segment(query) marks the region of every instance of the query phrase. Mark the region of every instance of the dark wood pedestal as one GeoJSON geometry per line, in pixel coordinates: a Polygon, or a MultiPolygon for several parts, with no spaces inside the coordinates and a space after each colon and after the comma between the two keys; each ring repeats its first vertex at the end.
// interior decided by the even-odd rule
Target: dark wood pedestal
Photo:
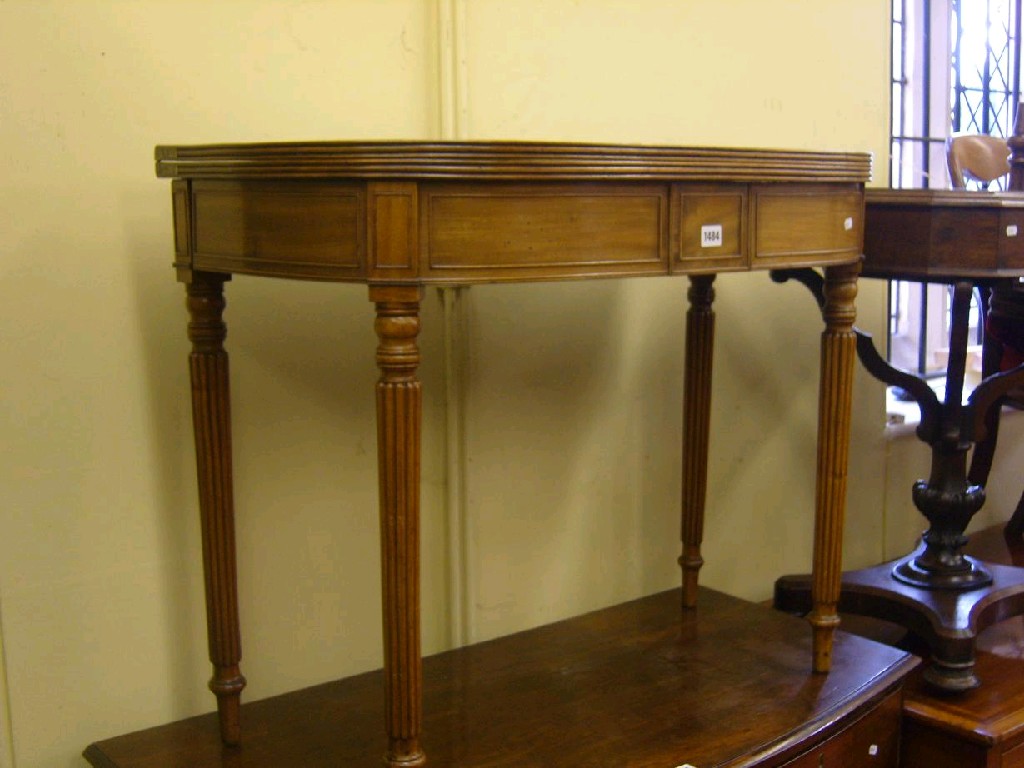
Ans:
{"type": "MultiPolygon", "coordinates": [[[[909,676],[905,687],[901,758],[902,768],[1024,768],[1024,618],[1017,616],[993,625],[977,636],[975,669],[982,682],[980,687],[954,695],[943,694],[926,684],[918,669],[909,676]]],[[[965,550],[988,564],[1019,565],[1024,557],[1024,542],[1004,537],[1003,526],[999,525],[973,534],[965,550]]],[[[890,630],[856,616],[846,626],[873,638],[884,637],[890,630]]]]}
{"type": "MultiPolygon", "coordinates": [[[[949,355],[944,399],[940,400],[923,377],[893,367],[881,357],[868,334],[856,330],[858,355],[867,372],[888,385],[901,387],[921,407],[917,436],[932,449],[930,474],[913,485],[911,499],[930,525],[916,551],[890,563],[842,575],[839,611],[891,621],[912,631],[929,646],[929,665],[923,674],[930,684],[948,692],[965,691],[980,684],[975,668],[975,639],[985,628],[1009,616],[1024,614],[1024,569],[988,564],[962,551],[967,541],[964,531],[985,500],[985,485],[995,445],[1000,405],[1008,393],[1024,383],[1024,365],[1009,372],[988,374],[964,402],[963,395],[971,296],[977,286],[1005,287],[1024,274],[1024,246],[1016,234],[1024,222],[1024,195],[1017,193],[967,193],[959,190],[869,190],[866,203],[864,276],[941,283],[951,285],[949,355]]],[[[788,576],[776,581],[776,607],[793,612],[810,611],[811,586],[807,578],[788,576]]],[[[809,270],[788,270],[776,274],[778,281],[793,277],[808,285],[821,301],[820,279],[809,270]]]]}
{"type": "MultiPolygon", "coordinates": [[[[828,675],[814,674],[807,663],[811,642],[803,620],[702,588],[698,608],[679,614],[680,590],[670,591],[522,633],[424,659],[424,739],[431,765],[446,768],[655,768],[728,766],[881,768],[897,766],[902,680],[918,665],[915,656],[845,632],[836,633],[832,671],[828,675]]],[[[84,754],[95,768],[322,768],[377,766],[382,759],[378,728],[385,707],[380,671],[243,705],[246,727],[240,747],[222,747],[215,713],[92,744],[84,754]]]]}

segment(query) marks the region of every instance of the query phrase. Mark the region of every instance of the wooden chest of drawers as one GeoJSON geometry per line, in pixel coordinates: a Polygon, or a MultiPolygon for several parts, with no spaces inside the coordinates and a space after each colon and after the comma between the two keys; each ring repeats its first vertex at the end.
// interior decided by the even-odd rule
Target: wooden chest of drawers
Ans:
{"type": "Polygon", "coordinates": [[[900,736],[902,695],[896,690],[860,716],[851,718],[852,722],[822,744],[783,764],[783,768],[894,768],[898,765],[900,736]]]}
{"type": "Polygon", "coordinates": [[[976,668],[982,683],[979,688],[956,697],[934,697],[917,679],[908,682],[905,706],[903,768],[1024,768],[1024,659],[1007,657],[979,651],[976,668]]]}
{"type": "MultiPolygon", "coordinates": [[[[809,639],[804,620],[702,588],[698,608],[680,613],[679,589],[426,659],[425,665],[425,735],[438,768],[713,768],[897,768],[903,678],[918,665],[915,656],[841,631],[836,637],[833,669],[827,676],[810,671],[809,639]]],[[[362,768],[380,765],[380,740],[375,736],[384,712],[379,671],[244,705],[246,737],[239,748],[225,752],[218,739],[216,716],[211,714],[93,744],[85,755],[98,768],[224,768],[224,754],[232,755],[231,768],[362,768]]]]}

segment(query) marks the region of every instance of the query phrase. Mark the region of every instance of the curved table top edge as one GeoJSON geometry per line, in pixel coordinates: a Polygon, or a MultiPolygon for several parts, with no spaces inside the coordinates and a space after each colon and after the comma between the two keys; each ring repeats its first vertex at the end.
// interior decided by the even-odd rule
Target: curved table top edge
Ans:
{"type": "Polygon", "coordinates": [[[372,142],[340,141],[156,146],[156,176],[168,178],[311,178],[335,177],[368,179],[586,180],[591,179],[765,182],[770,181],[867,182],[871,177],[870,153],[789,150],[534,142],[415,142],[393,141],[372,142]]]}

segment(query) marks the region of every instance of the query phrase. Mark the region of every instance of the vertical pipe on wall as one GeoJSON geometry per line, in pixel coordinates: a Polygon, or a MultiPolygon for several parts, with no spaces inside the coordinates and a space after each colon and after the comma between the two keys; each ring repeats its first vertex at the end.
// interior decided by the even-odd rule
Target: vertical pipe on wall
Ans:
{"type": "Polygon", "coordinates": [[[441,140],[462,140],[466,138],[466,119],[467,115],[465,102],[466,86],[465,54],[462,48],[463,32],[465,28],[465,9],[461,0],[437,0],[437,40],[439,85],[438,89],[439,131],[441,140]]]}
{"type": "MultiPolygon", "coordinates": [[[[446,487],[445,502],[448,546],[449,636],[452,645],[464,645],[474,640],[471,618],[473,580],[469,578],[472,538],[470,534],[465,492],[465,396],[466,326],[465,303],[468,287],[441,287],[439,291],[442,308],[444,355],[445,415],[445,467],[446,487]]],[[[436,0],[438,68],[437,101],[439,118],[438,133],[442,140],[466,139],[466,69],[463,49],[465,8],[461,0],[436,0]]]]}

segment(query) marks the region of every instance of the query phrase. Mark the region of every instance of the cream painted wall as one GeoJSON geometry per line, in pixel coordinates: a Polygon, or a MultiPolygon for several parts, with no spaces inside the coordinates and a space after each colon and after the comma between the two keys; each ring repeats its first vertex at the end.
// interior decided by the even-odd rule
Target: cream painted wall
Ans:
{"type": "MultiPolygon", "coordinates": [[[[249,0],[219,4],[184,0],[6,0],[0,3],[0,204],[8,214],[0,231],[0,309],[4,344],[0,531],[0,622],[6,677],[0,708],[0,768],[80,767],[79,751],[90,741],[210,709],[185,360],[183,291],[172,281],[168,185],[152,176],[152,146],[158,143],[348,137],[584,139],[886,151],[886,0],[831,2],[536,0],[249,0]]],[[[488,637],[675,584],[681,381],[685,281],[636,280],[472,289],[448,312],[433,291],[424,306],[424,647],[430,653],[462,637],[488,637]],[[460,482],[452,483],[443,457],[462,448],[460,482]],[[455,339],[454,365],[446,374],[444,348],[455,339]]],[[[237,279],[228,285],[229,348],[232,356],[244,667],[252,699],[377,666],[380,659],[370,306],[361,288],[237,279]]],[[[753,275],[721,277],[705,583],[753,598],[764,598],[774,577],[809,564],[819,319],[804,291],[753,275]]],[[[883,550],[884,451],[881,388],[858,376],[847,556],[852,565],[877,560],[883,550]]],[[[885,291],[865,283],[860,303],[864,327],[880,326],[885,291]]]]}
{"type": "MultiPolygon", "coordinates": [[[[187,388],[183,291],[171,272],[169,187],[153,177],[153,144],[238,139],[429,136],[436,121],[432,7],[421,0],[293,3],[278,0],[233,2],[31,0],[0,3],[0,139],[5,148],[0,203],[7,213],[1,235],[3,349],[2,487],[6,489],[0,533],[0,585],[16,768],[80,766],[79,753],[90,741],[210,708],[187,388]]],[[[252,699],[380,664],[374,468],[372,308],[363,289],[314,285],[278,285],[240,278],[228,286],[228,319],[234,380],[243,646],[252,699]]],[[[425,537],[435,551],[438,486],[438,365],[426,365],[425,537]]],[[[444,643],[443,595],[436,594],[440,564],[426,570],[427,648],[444,643]]],[[[425,355],[436,362],[440,341],[433,303],[426,310],[425,355]]]]}
{"type": "MultiPolygon", "coordinates": [[[[471,463],[466,488],[470,572],[468,637],[489,637],[675,584],[678,579],[678,516],[685,280],[677,281],[620,281],[604,284],[473,288],[470,297],[470,371],[467,399],[467,450],[471,463]]],[[[885,156],[889,102],[877,83],[886,82],[887,3],[755,2],[529,2],[466,2],[462,36],[467,73],[460,114],[470,137],[508,137],[862,150],[885,156]]],[[[809,568],[814,481],[819,316],[807,293],[795,286],[777,287],[762,274],[718,278],[718,327],[704,583],[762,600],[776,575],[809,568]]],[[[847,552],[849,563],[875,562],[881,555],[883,452],[882,422],[876,417],[855,423],[847,552]]],[[[883,315],[884,288],[865,283],[860,302],[862,325],[870,330],[883,315]]],[[[856,393],[858,413],[880,414],[884,408],[881,387],[859,375],[856,393]]]]}

